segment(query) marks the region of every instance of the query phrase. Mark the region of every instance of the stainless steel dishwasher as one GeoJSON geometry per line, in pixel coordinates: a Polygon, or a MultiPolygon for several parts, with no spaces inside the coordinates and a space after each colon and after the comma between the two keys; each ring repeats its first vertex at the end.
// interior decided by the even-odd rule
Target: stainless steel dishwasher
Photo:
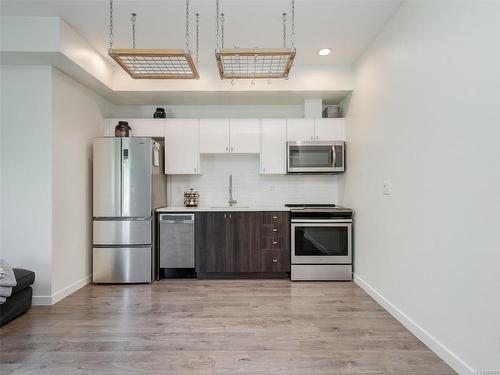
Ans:
{"type": "Polygon", "coordinates": [[[175,277],[190,276],[194,275],[195,259],[195,214],[168,213],[160,214],[159,223],[160,228],[159,233],[160,239],[159,243],[160,253],[160,267],[164,277],[175,277]]]}

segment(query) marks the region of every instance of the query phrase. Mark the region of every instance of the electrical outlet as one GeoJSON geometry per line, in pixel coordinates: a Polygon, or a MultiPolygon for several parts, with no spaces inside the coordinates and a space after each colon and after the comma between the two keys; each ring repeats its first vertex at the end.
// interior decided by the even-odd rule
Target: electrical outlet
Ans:
{"type": "Polygon", "coordinates": [[[388,180],[384,180],[383,183],[383,194],[386,195],[391,195],[391,182],[388,180]]]}

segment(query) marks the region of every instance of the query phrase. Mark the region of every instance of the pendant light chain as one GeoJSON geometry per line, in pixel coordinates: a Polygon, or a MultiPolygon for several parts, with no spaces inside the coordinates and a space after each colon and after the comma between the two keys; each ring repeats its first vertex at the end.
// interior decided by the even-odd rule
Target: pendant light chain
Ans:
{"type": "Polygon", "coordinates": [[[291,46],[294,51],[295,51],[295,0],[291,0],[291,46]]]}
{"type": "Polygon", "coordinates": [[[136,13],[132,13],[131,19],[132,25],[132,46],[135,50],[136,46],[136,20],[137,16],[136,13]]]}
{"type": "Polygon", "coordinates": [[[221,13],[221,48],[224,48],[224,26],[225,18],[224,13],[221,13]]]}
{"type": "Polygon", "coordinates": [[[283,28],[283,48],[286,48],[286,32],[287,14],[285,13],[282,14],[283,28]]]}
{"type": "Polygon", "coordinates": [[[219,0],[216,0],[216,51],[219,51],[220,43],[220,15],[219,4],[219,0]]]}
{"type": "Polygon", "coordinates": [[[114,0],[109,0],[109,46],[108,55],[119,64],[120,67],[134,79],[199,79],[199,74],[197,68],[199,61],[199,14],[196,12],[196,57],[191,55],[190,46],[190,13],[189,0],[185,0],[186,6],[186,33],[185,38],[186,46],[186,51],[182,49],[136,49],[136,29],[137,13],[131,13],[131,24],[132,48],[125,48],[113,49],[114,39],[113,29],[114,23],[114,0]]]}
{"type": "Polygon", "coordinates": [[[199,66],[199,13],[196,13],[196,65],[199,66]]]}
{"type": "Polygon", "coordinates": [[[189,26],[190,28],[189,19],[189,0],[186,0],[186,30],[185,41],[186,49],[187,53],[190,53],[190,41],[189,26]]]}
{"type": "Polygon", "coordinates": [[[109,3],[109,48],[112,49],[113,45],[113,0],[110,0],[109,3]]]}

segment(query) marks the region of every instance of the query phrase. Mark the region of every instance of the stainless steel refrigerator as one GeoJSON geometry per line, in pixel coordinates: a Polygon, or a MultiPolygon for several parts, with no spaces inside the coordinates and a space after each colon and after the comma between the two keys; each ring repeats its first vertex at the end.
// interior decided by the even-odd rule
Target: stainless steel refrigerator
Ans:
{"type": "Polygon", "coordinates": [[[155,272],[157,260],[157,251],[154,239],[154,209],[166,205],[166,191],[165,180],[160,163],[162,153],[159,149],[159,145],[149,138],[94,138],[93,148],[93,283],[149,283],[156,278],[155,272]]]}

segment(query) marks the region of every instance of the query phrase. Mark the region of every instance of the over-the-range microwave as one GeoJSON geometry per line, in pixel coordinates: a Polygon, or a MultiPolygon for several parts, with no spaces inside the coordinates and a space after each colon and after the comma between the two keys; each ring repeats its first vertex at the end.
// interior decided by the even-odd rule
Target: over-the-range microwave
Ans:
{"type": "Polygon", "coordinates": [[[345,142],[341,141],[330,142],[314,141],[298,141],[294,142],[287,142],[287,173],[340,173],[345,171],[345,142]]]}

